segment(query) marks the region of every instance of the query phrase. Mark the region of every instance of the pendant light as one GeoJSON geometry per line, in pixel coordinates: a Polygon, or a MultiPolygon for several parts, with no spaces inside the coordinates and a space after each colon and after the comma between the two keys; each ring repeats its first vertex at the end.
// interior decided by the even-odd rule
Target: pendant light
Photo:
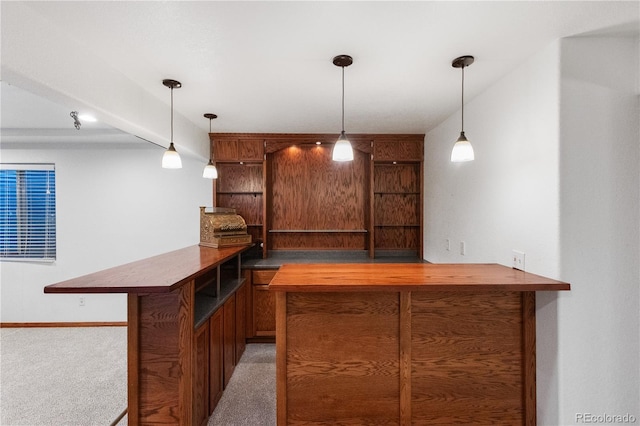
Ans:
{"type": "Polygon", "coordinates": [[[162,159],[162,167],[170,169],[177,169],[182,168],[182,164],[180,156],[175,149],[173,142],[173,88],[181,88],[181,83],[175,80],[165,79],[162,84],[171,89],[171,135],[170,144],[168,148],[165,152],[162,159]]]}
{"type": "MultiPolygon", "coordinates": [[[[212,152],[210,147],[210,158],[208,163],[205,167],[203,171],[203,178],[213,179],[217,179],[218,175],[217,169],[212,161],[212,152]]],[[[209,133],[211,133],[211,125],[212,119],[218,118],[216,114],[208,113],[204,113],[204,117],[209,119],[210,125],[209,133]]]]}
{"type": "Polygon", "coordinates": [[[461,114],[462,118],[461,123],[461,132],[459,137],[454,145],[451,155],[451,162],[465,162],[474,160],[474,152],[471,144],[466,137],[464,131],[464,68],[470,65],[474,62],[474,56],[463,56],[456,58],[452,63],[453,68],[461,68],[462,72],[462,101],[461,114]]]}
{"type": "Polygon", "coordinates": [[[352,146],[346,136],[344,128],[344,68],[351,65],[353,62],[352,57],[347,55],[340,55],[333,58],[333,64],[342,68],[342,131],[333,149],[332,156],[333,161],[345,162],[346,161],[353,161],[354,157],[352,146]]]}

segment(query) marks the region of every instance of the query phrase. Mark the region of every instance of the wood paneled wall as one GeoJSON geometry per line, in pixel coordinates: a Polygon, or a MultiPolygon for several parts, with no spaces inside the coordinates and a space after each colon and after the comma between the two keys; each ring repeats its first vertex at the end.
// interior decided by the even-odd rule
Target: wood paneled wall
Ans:
{"type": "Polygon", "coordinates": [[[331,153],[337,136],[332,134],[212,134],[210,138],[220,176],[214,184],[214,205],[222,207],[232,207],[245,218],[255,242],[264,242],[263,255],[267,256],[268,250],[305,250],[324,249],[367,250],[373,258],[375,248],[386,250],[410,250],[422,256],[422,152],[424,135],[349,135],[354,151],[354,161],[343,163],[331,161],[331,153]]]}

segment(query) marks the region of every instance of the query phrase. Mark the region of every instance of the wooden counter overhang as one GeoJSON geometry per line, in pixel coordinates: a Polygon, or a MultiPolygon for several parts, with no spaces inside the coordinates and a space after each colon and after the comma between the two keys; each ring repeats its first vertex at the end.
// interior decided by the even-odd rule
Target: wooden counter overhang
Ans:
{"type": "Polygon", "coordinates": [[[283,264],[272,280],[269,287],[271,291],[302,292],[333,291],[337,292],[366,291],[441,291],[445,290],[462,291],[547,291],[570,290],[570,284],[496,264],[431,264],[417,263],[414,264],[283,264]]]}
{"type": "Polygon", "coordinates": [[[570,290],[569,284],[498,265],[486,264],[286,264],[281,267],[269,285],[276,297],[276,350],[277,424],[364,424],[437,425],[450,424],[483,425],[536,425],[536,358],[535,291],[570,290]]]}
{"type": "Polygon", "coordinates": [[[45,293],[125,293],[138,294],[171,292],[200,276],[212,271],[219,265],[233,258],[250,247],[241,247],[211,248],[194,245],[188,247],[86,275],[47,286],[43,289],[45,293]]]}

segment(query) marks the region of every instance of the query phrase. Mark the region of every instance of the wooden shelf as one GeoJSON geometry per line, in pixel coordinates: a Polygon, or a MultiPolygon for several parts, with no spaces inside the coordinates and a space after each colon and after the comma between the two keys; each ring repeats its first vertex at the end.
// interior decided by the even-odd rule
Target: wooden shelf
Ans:
{"type": "Polygon", "coordinates": [[[197,328],[206,322],[226,301],[229,297],[235,293],[238,288],[246,281],[243,277],[238,279],[230,279],[221,281],[220,294],[216,296],[216,289],[210,286],[195,293],[194,318],[194,328],[197,328]]]}

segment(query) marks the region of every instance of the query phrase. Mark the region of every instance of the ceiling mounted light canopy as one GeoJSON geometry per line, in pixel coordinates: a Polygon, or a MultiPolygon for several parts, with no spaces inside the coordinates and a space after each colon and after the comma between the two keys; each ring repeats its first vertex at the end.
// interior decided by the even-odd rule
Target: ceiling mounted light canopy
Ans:
{"type": "Polygon", "coordinates": [[[333,64],[342,68],[342,130],[338,139],[333,148],[332,157],[333,161],[338,161],[342,162],[347,161],[352,161],[354,158],[353,150],[344,130],[344,68],[351,65],[353,61],[352,57],[348,55],[339,55],[333,58],[333,64]]]}
{"type": "MultiPolygon", "coordinates": [[[[210,146],[210,158],[208,163],[204,168],[202,177],[210,179],[217,179],[218,175],[217,169],[213,163],[212,158],[212,151],[210,146]]],[[[210,125],[209,133],[211,133],[211,124],[213,119],[217,118],[217,114],[208,113],[204,113],[204,117],[209,119],[210,125]]]]}
{"type": "Polygon", "coordinates": [[[454,145],[451,155],[451,162],[465,162],[474,160],[474,152],[471,144],[466,137],[464,131],[464,68],[470,65],[474,62],[474,57],[469,55],[459,57],[452,61],[452,66],[455,68],[461,68],[462,74],[461,108],[461,131],[459,137],[454,145]]]}
{"type": "Polygon", "coordinates": [[[180,156],[175,149],[173,142],[173,88],[181,88],[181,83],[175,80],[166,79],[161,83],[165,86],[171,89],[171,135],[170,144],[168,148],[165,152],[162,159],[162,167],[170,169],[177,169],[182,168],[182,164],[180,156]]]}

